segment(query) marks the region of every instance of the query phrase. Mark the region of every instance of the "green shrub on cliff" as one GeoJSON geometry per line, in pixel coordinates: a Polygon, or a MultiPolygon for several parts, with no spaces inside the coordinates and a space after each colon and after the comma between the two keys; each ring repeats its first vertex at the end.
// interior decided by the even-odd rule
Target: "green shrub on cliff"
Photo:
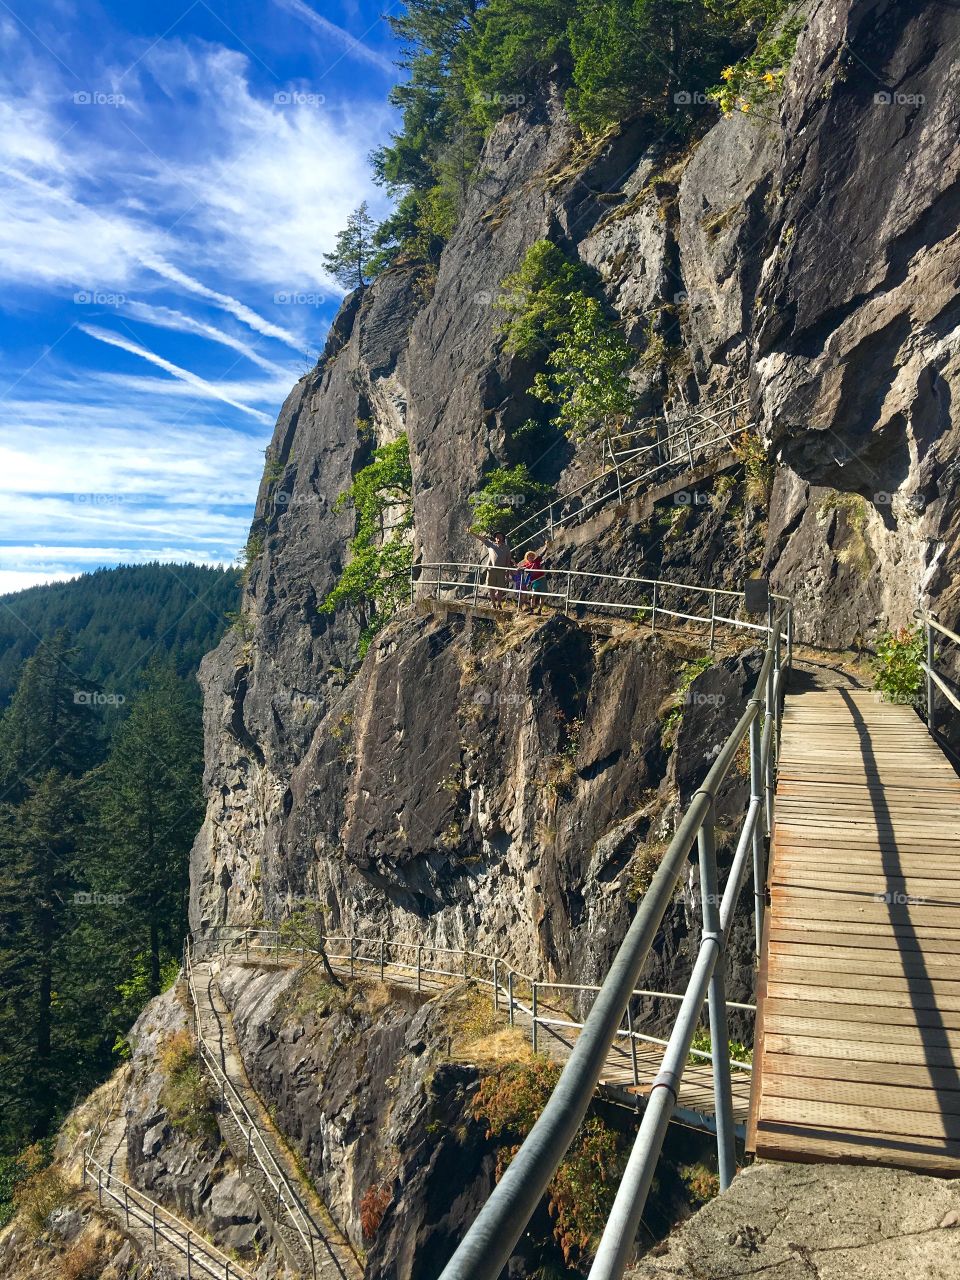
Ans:
{"type": "Polygon", "coordinates": [[[525,512],[537,503],[545,501],[551,493],[550,487],[539,483],[534,480],[525,464],[519,464],[511,468],[497,468],[488,474],[482,487],[473,495],[474,515],[472,527],[477,532],[488,534],[503,533],[508,535],[525,516],[525,512]]]}
{"type": "MultiPolygon", "coordinates": [[[[579,1269],[594,1253],[611,1208],[625,1160],[625,1142],[599,1115],[589,1115],[580,1127],[547,1189],[549,1209],[554,1225],[554,1236],[567,1266],[579,1269]]],[[[511,1063],[483,1077],[473,1101],[474,1116],[486,1125],[487,1137],[497,1142],[497,1177],[501,1176],[542,1111],[559,1077],[560,1067],[541,1056],[530,1063],[511,1063]]]]}
{"type": "Polygon", "coordinates": [[[595,277],[580,263],[571,261],[559,247],[544,239],[531,245],[517,271],[504,279],[498,305],[505,314],[503,328],[507,349],[528,358],[546,353],[545,368],[534,377],[532,394],[555,409],[554,424],[571,435],[582,435],[597,425],[609,425],[631,414],[635,404],[628,374],[637,357],[603,307],[595,277]]]}
{"type": "Polygon", "coordinates": [[[920,664],[925,660],[925,636],[922,627],[903,627],[893,631],[889,631],[880,636],[876,645],[876,656],[873,662],[875,684],[882,693],[886,701],[907,704],[918,704],[922,698],[925,675],[920,664]]]}
{"type": "Polygon", "coordinates": [[[332,614],[341,606],[353,610],[361,626],[359,652],[362,657],[374,636],[392,617],[406,598],[412,557],[409,535],[413,522],[412,497],[412,478],[407,437],[404,433],[394,441],[374,450],[371,462],[357,473],[348,490],[341,494],[334,505],[336,512],[351,504],[356,511],[356,531],[349,544],[350,559],[338,582],[319,607],[321,614],[332,614]]]}

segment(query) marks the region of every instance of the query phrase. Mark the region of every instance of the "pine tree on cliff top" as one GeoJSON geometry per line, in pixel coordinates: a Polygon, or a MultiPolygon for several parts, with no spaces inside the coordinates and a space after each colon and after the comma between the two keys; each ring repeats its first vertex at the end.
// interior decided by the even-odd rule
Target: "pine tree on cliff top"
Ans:
{"type": "Polygon", "coordinates": [[[374,254],[373,235],[375,224],[368,211],[368,206],[365,200],[348,218],[346,227],[339,232],[334,252],[323,255],[325,265],[330,274],[348,290],[366,288],[369,265],[374,254]]]}

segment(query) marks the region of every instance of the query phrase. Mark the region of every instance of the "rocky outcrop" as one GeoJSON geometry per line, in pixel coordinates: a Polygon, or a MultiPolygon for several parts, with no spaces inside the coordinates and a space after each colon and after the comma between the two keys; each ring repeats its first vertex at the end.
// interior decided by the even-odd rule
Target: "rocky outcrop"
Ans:
{"type": "Polygon", "coordinates": [[[647,1255],[637,1268],[627,1273],[630,1280],[685,1276],[695,1280],[725,1280],[764,1273],[782,1280],[844,1280],[899,1275],[936,1280],[955,1280],[960,1274],[960,1200],[955,1183],[901,1171],[834,1166],[784,1165],[764,1162],[742,1171],[731,1186],[647,1255]]]}

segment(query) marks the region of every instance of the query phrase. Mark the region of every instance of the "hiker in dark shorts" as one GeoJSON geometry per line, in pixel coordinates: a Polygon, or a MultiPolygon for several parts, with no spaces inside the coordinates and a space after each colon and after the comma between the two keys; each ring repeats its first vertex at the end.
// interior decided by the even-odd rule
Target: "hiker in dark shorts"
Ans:
{"type": "Polygon", "coordinates": [[[502,608],[504,591],[510,588],[510,571],[515,563],[503,533],[497,533],[490,537],[476,532],[471,529],[467,531],[486,547],[488,555],[488,564],[486,581],[494,607],[498,609],[502,608]]]}

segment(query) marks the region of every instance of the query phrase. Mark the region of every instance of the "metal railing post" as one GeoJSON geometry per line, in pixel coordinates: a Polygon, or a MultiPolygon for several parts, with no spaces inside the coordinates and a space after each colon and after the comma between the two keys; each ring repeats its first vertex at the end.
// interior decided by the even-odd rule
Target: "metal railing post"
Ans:
{"type": "Polygon", "coordinates": [[[514,976],[512,968],[508,970],[507,986],[508,1000],[508,1021],[511,1028],[514,1026],[514,1009],[513,980],[514,976]]]}
{"type": "Polygon", "coordinates": [[[468,961],[467,950],[464,946],[462,956],[463,976],[466,980],[468,976],[468,961]]]}
{"type": "Polygon", "coordinates": [[[384,982],[385,963],[384,940],[381,936],[379,950],[379,961],[380,981],[384,982]]]}
{"type": "Polygon", "coordinates": [[[351,978],[355,976],[355,939],[352,934],[349,939],[350,945],[349,958],[351,978]]]}
{"type": "Polygon", "coordinates": [[[632,1014],[629,1000],[626,1009],[626,1015],[627,1027],[630,1043],[632,1066],[633,1083],[635,1088],[639,1088],[639,1075],[636,1042],[633,1032],[633,1023],[632,1014]]]}
{"type": "Polygon", "coordinates": [[[564,613],[569,612],[571,588],[571,574],[568,569],[566,572],[566,587],[564,607],[564,613]]]}
{"type": "Polygon", "coordinates": [[[98,1205],[102,1207],[103,1200],[102,1197],[102,1172],[98,1166],[97,1173],[97,1185],[98,1205]]]}
{"type": "Polygon", "coordinates": [[[481,572],[481,565],[478,564],[475,569],[475,579],[474,590],[473,607],[476,608],[478,604],[481,572]]]}
{"type": "Polygon", "coordinates": [[[714,650],[715,644],[716,614],[716,594],[711,592],[710,642],[709,640],[709,648],[711,652],[714,650]]]}
{"type": "Polygon", "coordinates": [[[418,943],[417,946],[417,957],[416,974],[417,988],[418,994],[421,990],[422,960],[422,944],[418,943]]]}
{"type": "Polygon", "coordinates": [[[493,995],[494,1007],[495,1013],[499,1011],[498,971],[498,958],[494,956],[492,962],[493,988],[493,995]]]}
{"type": "Polygon", "coordinates": [[[763,805],[763,783],[761,765],[761,742],[759,708],[758,713],[751,723],[749,732],[750,758],[750,780],[751,804],[756,803],[759,808],[752,835],[753,870],[755,905],[755,947],[758,958],[762,945],[762,926],[765,907],[765,881],[761,826],[761,816],[764,812],[763,805]]]}
{"type": "Polygon", "coordinates": [[[721,1190],[727,1190],[736,1173],[735,1143],[731,1074],[729,1059],[729,1038],[724,978],[725,956],[720,917],[720,900],[715,841],[715,802],[712,797],[709,808],[698,833],[698,843],[703,934],[717,939],[719,950],[708,990],[715,1114],[717,1129],[718,1166],[721,1190]]]}
{"type": "Polygon", "coordinates": [[[925,624],[926,634],[926,662],[927,666],[926,681],[927,716],[928,730],[931,735],[935,733],[934,682],[931,675],[934,669],[934,635],[933,628],[930,622],[926,620],[925,624]]]}
{"type": "Polygon", "coordinates": [[[192,1280],[191,1251],[191,1234],[188,1229],[186,1236],[186,1262],[187,1280],[192,1280]]]}
{"type": "Polygon", "coordinates": [[[658,590],[657,581],[653,583],[652,599],[651,622],[651,631],[655,633],[656,623],[657,593],[658,590]]]}
{"type": "Polygon", "coordinates": [[[532,1038],[532,1049],[535,1054],[538,1048],[537,1026],[538,1008],[538,985],[535,980],[532,984],[532,1024],[531,1028],[532,1038]]]}
{"type": "Polygon", "coordinates": [[[778,619],[776,626],[776,632],[774,638],[774,660],[772,666],[773,705],[774,727],[771,740],[771,753],[774,758],[778,758],[779,750],[780,720],[780,700],[777,694],[781,664],[781,643],[780,624],[778,619]]]}
{"type": "Polygon", "coordinates": [[[157,1248],[157,1208],[156,1203],[153,1203],[151,1210],[151,1218],[152,1244],[155,1251],[157,1248]]]}
{"type": "Polygon", "coordinates": [[[793,610],[792,605],[787,607],[786,617],[787,637],[787,668],[788,672],[792,672],[793,643],[793,610]]]}

